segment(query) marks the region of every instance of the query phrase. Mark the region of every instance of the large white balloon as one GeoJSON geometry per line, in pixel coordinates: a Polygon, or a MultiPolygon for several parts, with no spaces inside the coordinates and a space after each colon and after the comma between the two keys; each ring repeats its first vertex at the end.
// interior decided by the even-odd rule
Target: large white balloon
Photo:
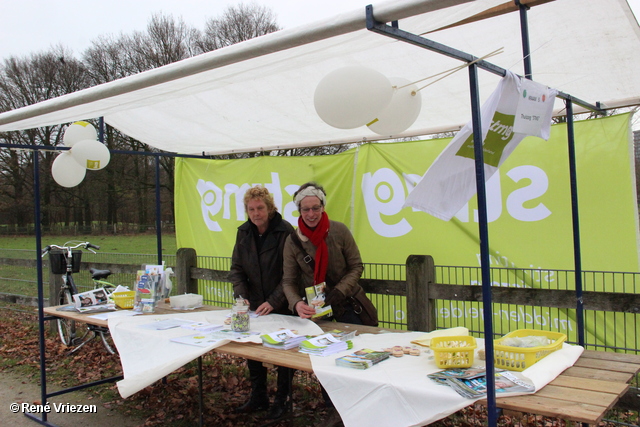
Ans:
{"type": "Polygon", "coordinates": [[[87,122],[83,121],[79,121],[73,123],[67,127],[63,136],[63,142],[65,146],[70,147],[74,146],[78,142],[84,140],[97,140],[97,134],[96,130],[93,125],[87,122]]]}
{"type": "Polygon", "coordinates": [[[396,135],[408,129],[416,120],[421,110],[421,95],[416,85],[404,78],[396,77],[388,78],[393,86],[393,95],[391,101],[377,116],[375,120],[367,125],[369,129],[378,134],[384,136],[396,135]]]}
{"type": "Polygon", "coordinates": [[[72,156],[78,163],[78,164],[87,169],[94,170],[100,170],[107,166],[110,160],[110,153],[108,148],[103,144],[95,140],[84,140],[76,143],[70,151],[72,156]]]}
{"type": "Polygon", "coordinates": [[[360,66],[348,66],[331,72],[322,79],[316,88],[314,96],[314,104],[317,113],[323,121],[334,127],[342,129],[351,129],[365,125],[374,119],[382,109],[386,107],[391,100],[393,90],[390,81],[382,74],[372,69],[360,66]]]}
{"type": "Polygon", "coordinates": [[[63,152],[57,156],[52,165],[52,175],[55,181],[60,185],[64,187],[74,187],[81,183],[86,174],[86,169],[78,164],[76,160],[67,152],[63,152]]]}

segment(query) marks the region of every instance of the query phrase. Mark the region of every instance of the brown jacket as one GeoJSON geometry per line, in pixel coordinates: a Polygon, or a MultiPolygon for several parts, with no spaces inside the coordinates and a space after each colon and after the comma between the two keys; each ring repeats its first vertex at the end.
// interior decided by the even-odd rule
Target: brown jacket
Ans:
{"type": "MultiPolygon", "coordinates": [[[[328,250],[329,258],[326,276],[326,282],[329,288],[335,287],[347,297],[355,295],[361,288],[358,281],[363,271],[363,266],[358,247],[349,229],[342,223],[330,220],[330,229],[326,239],[328,250]]],[[[292,236],[289,236],[286,241],[283,254],[284,260],[282,286],[289,305],[289,309],[293,312],[296,304],[301,301],[306,287],[313,285],[314,270],[304,261],[304,255],[301,250],[292,240],[292,236]]],[[[316,247],[297,228],[296,232],[307,254],[315,259],[316,247]]]]}

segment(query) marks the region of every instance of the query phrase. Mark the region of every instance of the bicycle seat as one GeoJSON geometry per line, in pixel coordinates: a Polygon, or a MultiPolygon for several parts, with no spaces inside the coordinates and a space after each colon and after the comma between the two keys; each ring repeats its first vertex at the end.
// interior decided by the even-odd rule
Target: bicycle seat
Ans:
{"type": "Polygon", "coordinates": [[[100,270],[92,268],[90,268],[90,273],[92,274],[92,278],[95,280],[105,279],[111,274],[111,270],[100,270]]]}

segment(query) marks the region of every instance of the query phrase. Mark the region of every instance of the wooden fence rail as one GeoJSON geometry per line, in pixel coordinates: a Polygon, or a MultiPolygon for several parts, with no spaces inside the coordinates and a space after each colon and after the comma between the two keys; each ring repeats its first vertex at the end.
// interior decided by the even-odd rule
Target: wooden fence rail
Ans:
{"type": "MultiPolygon", "coordinates": [[[[432,256],[410,255],[406,263],[406,281],[392,280],[360,279],[360,283],[367,293],[386,295],[407,296],[407,324],[409,330],[424,331],[433,331],[436,327],[436,301],[441,300],[476,302],[483,302],[482,287],[476,286],[436,283],[436,270],[432,256]]],[[[492,287],[492,302],[497,303],[570,309],[575,309],[577,304],[575,292],[570,290],[539,289],[506,287],[492,287]]],[[[177,251],[175,274],[178,292],[198,293],[197,280],[206,280],[227,282],[228,271],[198,268],[196,263],[197,257],[194,249],[182,248],[177,251]]],[[[601,292],[584,291],[582,298],[585,310],[605,311],[640,314],[640,295],[629,293],[601,292]]]]}
{"type": "MultiPolygon", "coordinates": [[[[436,268],[432,257],[423,255],[410,255],[406,263],[406,281],[394,280],[360,279],[360,283],[367,293],[386,295],[394,295],[407,297],[407,329],[419,331],[430,331],[436,328],[436,301],[441,300],[482,302],[483,298],[481,286],[436,283],[436,268]]],[[[497,303],[569,309],[575,309],[577,302],[575,292],[570,290],[540,289],[504,287],[492,287],[492,302],[497,303]]],[[[227,282],[228,271],[197,268],[197,255],[194,249],[182,248],[177,251],[175,270],[177,293],[189,292],[198,293],[198,280],[205,280],[227,282]]],[[[584,291],[582,297],[585,310],[640,314],[640,294],[626,293],[584,291]]],[[[81,262],[81,271],[89,268],[108,269],[113,273],[135,274],[139,269],[139,265],[128,265],[112,263],[95,263],[81,262]]],[[[33,259],[0,258],[0,265],[4,265],[35,268],[37,262],[33,259]]],[[[55,298],[63,276],[49,272],[49,294],[55,298]]],[[[48,270],[48,261],[43,259],[43,269],[48,270]]]]}

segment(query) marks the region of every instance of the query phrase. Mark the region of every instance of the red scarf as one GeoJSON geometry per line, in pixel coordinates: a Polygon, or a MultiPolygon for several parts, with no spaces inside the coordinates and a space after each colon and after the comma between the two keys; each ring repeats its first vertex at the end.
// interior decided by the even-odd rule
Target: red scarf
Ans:
{"type": "Polygon", "coordinates": [[[330,228],[330,223],[326,212],[323,212],[319,222],[315,229],[310,229],[304,222],[303,218],[299,216],[298,225],[299,229],[313,244],[316,248],[314,279],[314,284],[318,284],[324,282],[328,265],[328,248],[325,240],[330,228]]]}

